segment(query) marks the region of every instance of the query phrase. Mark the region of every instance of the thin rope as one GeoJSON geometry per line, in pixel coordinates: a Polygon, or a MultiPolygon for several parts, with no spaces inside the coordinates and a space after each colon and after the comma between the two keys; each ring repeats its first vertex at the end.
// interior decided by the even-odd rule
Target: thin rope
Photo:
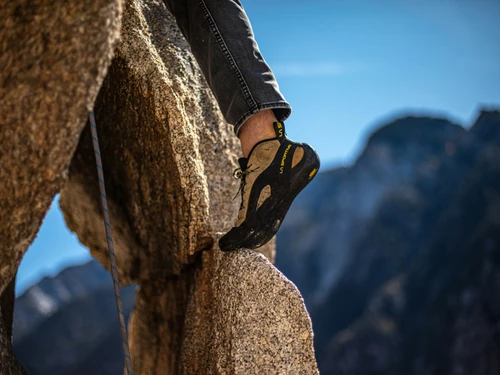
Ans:
{"type": "Polygon", "coordinates": [[[96,161],[99,184],[104,221],[108,247],[112,277],[117,310],[118,314],[126,365],[128,375],[133,375],[132,368],[129,346],[128,345],[128,338],[123,311],[122,301],[120,294],[120,285],[118,279],[118,272],[114,248],[106,194],[104,180],[102,163],[99,145],[95,119],[93,110],[89,114],[89,119],[91,127],[91,131],[96,161]]]}

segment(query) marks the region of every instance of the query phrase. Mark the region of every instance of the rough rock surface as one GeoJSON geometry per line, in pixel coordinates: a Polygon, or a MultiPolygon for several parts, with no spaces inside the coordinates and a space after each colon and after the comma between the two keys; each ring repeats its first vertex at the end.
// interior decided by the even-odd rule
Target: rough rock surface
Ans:
{"type": "MultiPolygon", "coordinates": [[[[0,294],[14,277],[24,252],[33,240],[54,197],[65,181],[69,164],[85,122],[87,113],[95,99],[111,59],[119,33],[121,10],[121,0],[78,1],[44,0],[20,0],[16,1],[5,1],[0,4],[0,90],[0,197],[0,294]]],[[[21,373],[13,364],[9,370],[3,367],[12,362],[10,352],[10,338],[0,334],[0,373],[21,373]]],[[[10,332],[10,327],[2,327],[3,334],[10,332]]]]}
{"type": "Polygon", "coordinates": [[[24,375],[25,371],[14,358],[11,345],[13,309],[14,301],[14,293],[15,277],[4,290],[0,298],[0,373],[3,375],[24,375]]]}
{"type": "MultiPolygon", "coordinates": [[[[107,71],[120,22],[121,8],[119,3],[83,2],[74,6],[58,5],[59,14],[48,4],[36,2],[24,7],[11,5],[3,32],[7,37],[1,48],[14,52],[0,56],[8,69],[3,71],[1,97],[7,105],[2,120],[0,143],[10,145],[6,153],[0,154],[3,167],[1,171],[0,214],[3,258],[0,279],[2,287],[12,280],[23,252],[32,240],[55,194],[61,190],[60,204],[69,227],[104,265],[108,264],[93,150],[88,128],[84,128],[87,111],[93,106],[96,115],[115,242],[122,284],[139,284],[131,326],[131,349],[136,374],[212,373],[217,374],[313,374],[317,372],[312,343],[311,323],[301,297],[296,288],[260,254],[253,252],[222,254],[215,243],[219,235],[233,224],[239,202],[231,199],[239,187],[231,175],[236,163],[238,144],[231,127],[224,122],[216,103],[172,18],[160,0],[128,0],[124,7],[120,41],[107,71]],[[21,34],[15,22],[35,23],[35,27],[21,34]],[[15,44],[9,33],[12,28],[23,43],[15,44]]],[[[0,338],[3,372],[22,373],[11,354],[10,342],[12,294],[3,294],[0,315],[0,338]]],[[[272,242],[262,251],[273,261],[274,246],[272,242]]]]}
{"type": "Polygon", "coordinates": [[[26,373],[24,370],[15,359],[13,355],[12,350],[10,339],[10,336],[7,330],[3,321],[2,311],[0,311],[0,373],[7,375],[25,375],[26,373]]]}
{"type": "Polygon", "coordinates": [[[299,292],[262,254],[250,251],[222,253],[216,248],[204,253],[201,262],[202,266],[186,275],[185,280],[180,280],[184,289],[178,287],[168,288],[152,300],[161,306],[161,316],[149,307],[152,291],[146,289],[139,291],[131,326],[132,354],[135,372],[151,374],[318,374],[314,356],[311,323],[299,292]],[[183,336],[172,341],[172,330],[178,333],[177,325],[183,326],[183,336]],[[189,312],[184,316],[178,312],[183,309],[189,312]],[[180,362],[174,358],[180,355],[180,362]],[[151,342],[158,343],[152,347],[151,342]]]}
{"type": "MultiPolygon", "coordinates": [[[[140,285],[130,327],[132,359],[136,374],[190,374],[211,371],[215,374],[284,373],[289,370],[312,375],[316,370],[309,317],[298,292],[274,267],[257,254],[222,255],[215,244],[217,237],[233,224],[239,202],[231,199],[239,187],[231,175],[236,163],[238,146],[231,127],[224,122],[216,103],[171,16],[162,1],[128,1],[124,9],[122,38],[95,104],[95,110],[121,281],[140,285]],[[240,258],[242,266],[223,260],[240,258]],[[203,351],[215,344],[219,345],[206,356],[203,351]],[[222,315],[208,314],[216,306],[222,315]],[[210,328],[216,339],[203,333],[210,328]],[[243,301],[253,301],[251,309],[243,301]],[[245,281],[250,289],[244,291],[245,281]],[[252,357],[252,363],[244,363],[252,357]]],[[[69,227],[103,264],[107,265],[106,243],[99,205],[99,195],[90,133],[85,129],[70,167],[69,180],[61,193],[60,203],[69,227]]],[[[272,260],[274,247],[271,243],[264,252],[272,260]]]]}
{"type": "MultiPolygon", "coordinates": [[[[178,274],[184,266],[193,262],[193,255],[200,250],[211,248],[215,232],[227,230],[234,221],[239,200],[231,200],[239,187],[232,176],[238,154],[238,145],[231,126],[224,122],[214,98],[206,84],[186,42],[161,1],[129,1],[126,6],[121,41],[95,105],[95,109],[105,172],[107,192],[118,251],[122,282],[126,283],[178,274]]],[[[69,228],[78,228],[79,239],[106,265],[106,248],[104,231],[100,222],[99,196],[90,133],[85,129],[71,166],[69,180],[61,194],[61,205],[69,228]]],[[[274,243],[261,250],[272,262],[274,254],[274,243]]]]}
{"type": "MultiPolygon", "coordinates": [[[[231,173],[236,164],[238,146],[231,127],[224,122],[216,103],[171,15],[161,1],[128,1],[125,10],[122,31],[122,39],[96,102],[95,110],[105,174],[107,191],[122,282],[162,281],[181,272],[185,266],[192,263],[197,252],[211,248],[215,231],[223,231],[232,225],[238,201],[232,199],[238,187],[231,173]]],[[[71,166],[69,180],[61,194],[61,205],[69,227],[77,232],[80,239],[103,264],[107,264],[105,235],[100,219],[99,195],[90,132],[85,129],[71,166]]]]}
{"type": "Polygon", "coordinates": [[[0,230],[2,262],[0,269],[0,292],[15,275],[18,265],[25,251],[34,238],[55,195],[65,181],[69,164],[85,122],[88,111],[95,99],[111,59],[113,50],[119,34],[121,2],[116,0],[82,1],[52,1],[44,0],[32,1],[24,0],[1,2],[0,13],[0,98],[2,105],[0,109],[0,166],[0,230]]]}

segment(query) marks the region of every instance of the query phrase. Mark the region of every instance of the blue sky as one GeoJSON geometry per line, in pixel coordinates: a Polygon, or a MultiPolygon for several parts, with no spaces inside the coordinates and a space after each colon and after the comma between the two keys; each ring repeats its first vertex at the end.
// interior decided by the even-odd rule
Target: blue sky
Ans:
{"type": "MultiPolygon", "coordinates": [[[[262,53],[274,71],[284,95],[293,106],[293,114],[286,123],[289,137],[312,144],[320,154],[324,167],[350,163],[362,148],[366,138],[373,129],[389,118],[406,113],[429,114],[446,116],[466,126],[475,118],[478,108],[484,105],[500,107],[500,0],[406,0],[327,0],[323,1],[273,0],[242,0],[251,21],[262,53]]],[[[53,275],[66,266],[86,262],[89,258],[88,252],[66,228],[56,200],[45,220],[37,238],[23,259],[18,276],[17,293],[46,275],[53,275]]]]}

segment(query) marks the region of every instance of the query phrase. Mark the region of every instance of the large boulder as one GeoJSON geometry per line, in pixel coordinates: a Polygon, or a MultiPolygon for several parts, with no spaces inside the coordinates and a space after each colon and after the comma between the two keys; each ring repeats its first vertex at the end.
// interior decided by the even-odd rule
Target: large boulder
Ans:
{"type": "MultiPolygon", "coordinates": [[[[94,107],[100,143],[109,208],[121,279],[123,283],[148,281],[167,282],[167,278],[180,274],[186,265],[191,264],[199,250],[212,248],[214,229],[221,231],[231,226],[238,201],[231,201],[237,187],[231,173],[236,164],[238,145],[231,128],[224,120],[173,18],[161,1],[128,1],[125,5],[121,40],[94,107]]],[[[69,228],[77,233],[80,239],[103,264],[107,264],[107,244],[103,226],[95,162],[90,133],[88,127],[83,133],[70,168],[69,179],[61,193],[60,204],[69,228]]]]}
{"type": "MultiPolygon", "coordinates": [[[[34,2],[2,4],[3,27],[0,60],[5,68],[1,73],[3,109],[0,142],[9,148],[0,154],[1,164],[0,217],[2,244],[0,282],[2,289],[10,282],[11,288],[0,299],[0,373],[23,374],[22,370],[11,355],[10,340],[13,289],[12,280],[22,255],[35,235],[55,193],[61,192],[60,204],[69,227],[104,265],[108,264],[93,150],[88,128],[84,128],[88,111],[93,107],[97,120],[108,200],[122,284],[138,283],[136,306],[130,326],[132,358],[136,374],[256,374],[317,374],[312,343],[311,323],[298,290],[259,253],[247,251],[223,255],[217,247],[218,236],[232,225],[239,203],[231,199],[239,187],[231,177],[238,153],[238,143],[231,126],[224,122],[217,105],[173,19],[162,2],[155,0],[127,0],[124,10],[120,42],[115,50],[121,14],[121,3],[101,0],[76,4],[34,2]],[[113,49],[116,53],[108,70],[113,49]]],[[[262,250],[272,262],[275,248],[272,242],[262,250]]]]}
{"type": "MultiPolygon", "coordinates": [[[[107,192],[121,283],[138,283],[139,289],[130,327],[132,360],[135,373],[155,374],[229,373],[233,374],[316,373],[310,320],[297,289],[258,253],[222,254],[216,244],[220,233],[230,228],[237,213],[238,201],[232,199],[238,188],[232,174],[239,151],[232,127],[224,121],[216,102],[173,19],[162,2],[130,0],[125,5],[121,40],[94,107],[100,141],[107,192]]],[[[103,264],[107,265],[106,238],[100,210],[100,200],[90,133],[87,129],[83,132],[69,171],[69,180],[61,192],[60,204],[69,227],[103,264]]],[[[262,251],[273,261],[274,246],[272,242],[262,251]]]]}
{"type": "MultiPolygon", "coordinates": [[[[113,55],[113,51],[119,36],[121,9],[121,0],[90,0],[74,1],[52,0],[19,0],[1,2],[0,7],[0,120],[0,265],[0,295],[13,279],[23,255],[34,238],[55,195],[64,184],[71,159],[86,121],[87,114],[94,102],[113,55]]],[[[11,355],[9,327],[4,324],[8,319],[0,318],[0,373],[5,374],[23,373],[11,355]]],[[[0,316],[10,314],[7,304],[1,303],[0,316]]]]}
{"type": "Polygon", "coordinates": [[[164,290],[154,290],[152,286],[146,285],[137,293],[136,308],[130,325],[132,358],[135,372],[147,374],[208,374],[300,374],[309,375],[318,373],[314,355],[311,323],[302,298],[296,287],[287,279],[261,254],[249,250],[223,254],[215,247],[212,251],[204,253],[198,266],[177,279],[170,281],[170,285],[164,290]]]}
{"type": "Polygon", "coordinates": [[[0,10],[0,96],[2,104],[0,111],[0,166],[0,230],[2,262],[0,268],[0,292],[14,276],[22,257],[28,246],[32,242],[55,195],[62,187],[67,177],[67,171],[89,111],[93,104],[112,58],[115,45],[119,36],[121,0],[87,0],[81,1],[45,0],[20,0],[2,2],[0,10]]]}

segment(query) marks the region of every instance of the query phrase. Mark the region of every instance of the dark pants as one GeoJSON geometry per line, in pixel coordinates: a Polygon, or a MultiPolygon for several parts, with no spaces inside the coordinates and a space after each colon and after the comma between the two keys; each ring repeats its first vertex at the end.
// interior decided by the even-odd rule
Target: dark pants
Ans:
{"type": "Polygon", "coordinates": [[[270,68],[264,60],[256,43],[250,23],[242,6],[238,0],[164,0],[167,7],[175,17],[178,25],[191,47],[193,53],[212,91],[227,122],[233,125],[237,135],[242,124],[252,115],[264,109],[273,109],[278,121],[283,121],[291,114],[291,108],[280,92],[277,82],[270,68]]]}

